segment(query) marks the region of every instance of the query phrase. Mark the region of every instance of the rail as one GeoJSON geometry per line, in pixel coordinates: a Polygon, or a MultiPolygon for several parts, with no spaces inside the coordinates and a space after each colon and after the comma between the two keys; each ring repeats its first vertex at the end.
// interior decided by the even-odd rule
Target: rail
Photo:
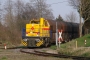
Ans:
{"type": "Polygon", "coordinates": [[[40,56],[49,56],[61,58],[69,58],[77,60],[90,60],[90,57],[85,57],[75,56],[71,56],[60,54],[56,54],[43,52],[39,51],[35,49],[26,50],[28,49],[24,50],[26,49],[20,49],[21,52],[25,53],[32,54],[40,56]],[[31,50],[32,50],[32,51],[31,52],[31,50]]]}

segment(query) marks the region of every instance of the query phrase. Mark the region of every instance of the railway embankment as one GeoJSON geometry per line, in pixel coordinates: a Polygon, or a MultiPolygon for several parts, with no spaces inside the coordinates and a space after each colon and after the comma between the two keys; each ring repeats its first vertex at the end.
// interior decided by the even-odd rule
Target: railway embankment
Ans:
{"type": "Polygon", "coordinates": [[[56,46],[51,46],[51,49],[58,50],[59,53],[62,54],[60,53],[67,55],[77,56],[90,57],[90,34],[84,36],[80,38],[78,38],[76,39],[63,44],[62,43],[58,49],[57,48],[56,46]]]}

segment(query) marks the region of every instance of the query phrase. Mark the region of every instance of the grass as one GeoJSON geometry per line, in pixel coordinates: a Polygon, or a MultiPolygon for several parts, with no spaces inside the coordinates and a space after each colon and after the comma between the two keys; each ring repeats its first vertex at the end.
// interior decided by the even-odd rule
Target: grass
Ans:
{"type": "Polygon", "coordinates": [[[90,57],[90,53],[88,52],[86,53],[85,53],[82,55],[80,56],[89,57],[90,57]]]}
{"type": "Polygon", "coordinates": [[[55,45],[50,47],[50,48],[54,50],[58,49],[57,48],[55,45]]]}
{"type": "Polygon", "coordinates": [[[87,35],[86,35],[80,38],[78,38],[67,43],[61,45],[62,48],[68,48],[71,47],[69,48],[74,47],[72,48],[76,47],[76,40],[77,42],[77,47],[89,47],[90,45],[90,34],[89,34],[87,35]],[[86,46],[85,43],[85,39],[86,41],[86,46]]]}
{"type": "Polygon", "coordinates": [[[7,58],[6,57],[2,57],[0,60],[7,60],[7,58]]]}
{"type": "MultiPolygon", "coordinates": [[[[58,52],[64,54],[68,55],[81,56],[85,56],[90,57],[90,52],[89,54],[90,50],[90,47],[89,49],[90,45],[90,34],[88,34],[80,38],[75,39],[71,41],[60,45],[60,48],[58,48],[58,52]],[[86,46],[85,43],[85,39],[86,41],[86,46]],[[76,46],[76,42],[77,40],[77,44],[76,46]],[[76,49],[76,47],[77,47],[77,48],[76,49]]],[[[51,46],[50,48],[55,50],[56,48],[57,50],[56,46],[51,46]]]]}
{"type": "Polygon", "coordinates": [[[76,39],[78,43],[78,47],[83,47],[81,46],[85,47],[89,47],[90,45],[90,34],[84,36],[80,38],[78,38],[76,39]],[[85,43],[85,39],[86,41],[86,46],[85,43]]]}

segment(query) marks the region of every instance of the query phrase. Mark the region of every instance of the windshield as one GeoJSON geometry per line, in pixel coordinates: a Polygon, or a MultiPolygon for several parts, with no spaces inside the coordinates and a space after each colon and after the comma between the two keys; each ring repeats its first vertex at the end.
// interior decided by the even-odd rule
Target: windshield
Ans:
{"type": "Polygon", "coordinates": [[[39,21],[31,21],[31,24],[39,24],[41,22],[39,21]]]}

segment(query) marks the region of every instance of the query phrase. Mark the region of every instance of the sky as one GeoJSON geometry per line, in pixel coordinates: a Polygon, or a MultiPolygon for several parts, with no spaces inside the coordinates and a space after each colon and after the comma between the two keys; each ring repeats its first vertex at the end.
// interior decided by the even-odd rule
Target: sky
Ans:
{"type": "MultiPolygon", "coordinates": [[[[53,14],[55,18],[59,16],[57,15],[61,15],[61,16],[65,21],[66,15],[67,15],[71,13],[72,12],[74,12],[77,16],[78,19],[79,17],[79,15],[76,9],[75,9],[71,6],[69,5],[68,0],[47,0],[47,4],[50,4],[51,5],[50,9],[51,7],[53,14]],[[60,2],[61,2],[61,3],[60,4],[60,2]]],[[[4,2],[6,0],[0,0],[2,2],[3,1],[4,2]]],[[[30,1],[28,0],[23,0],[26,1],[30,1]]]]}
{"type": "Polygon", "coordinates": [[[78,19],[79,17],[79,15],[76,9],[75,9],[71,6],[69,5],[68,0],[47,0],[48,5],[49,4],[52,4],[51,7],[51,9],[54,11],[52,11],[55,17],[55,19],[58,15],[62,15],[61,16],[64,20],[66,17],[66,15],[71,14],[69,13],[74,12],[77,16],[78,19]],[[53,3],[57,3],[58,4],[55,4],[53,3]],[[61,3],[58,3],[59,1],[61,3]]]}

